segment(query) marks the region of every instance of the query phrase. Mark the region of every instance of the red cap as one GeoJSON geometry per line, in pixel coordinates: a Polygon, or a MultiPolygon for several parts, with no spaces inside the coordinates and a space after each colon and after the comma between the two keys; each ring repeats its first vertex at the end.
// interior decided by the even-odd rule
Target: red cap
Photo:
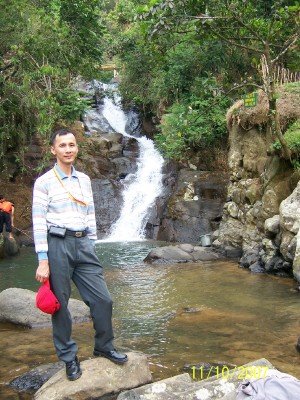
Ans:
{"type": "Polygon", "coordinates": [[[50,288],[50,283],[48,279],[40,288],[38,291],[36,298],[36,307],[38,308],[45,313],[52,314],[54,314],[60,308],[60,304],[53,292],[52,292],[50,288]]]}

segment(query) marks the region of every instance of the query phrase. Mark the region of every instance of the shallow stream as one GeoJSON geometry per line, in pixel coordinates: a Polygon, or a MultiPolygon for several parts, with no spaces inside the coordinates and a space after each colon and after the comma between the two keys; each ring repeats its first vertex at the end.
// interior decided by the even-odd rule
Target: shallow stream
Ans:
{"type": "MultiPolygon", "coordinates": [[[[131,243],[98,243],[97,251],[104,267],[106,280],[114,301],[114,322],[116,341],[116,347],[125,350],[137,350],[148,354],[154,381],[178,374],[186,364],[194,365],[200,362],[219,362],[239,365],[265,357],[279,369],[300,378],[300,357],[295,348],[300,329],[299,325],[300,295],[293,280],[289,278],[282,278],[261,274],[252,274],[231,261],[210,262],[193,264],[161,265],[147,265],[142,261],[151,248],[159,244],[153,242],[146,241],[131,243]]],[[[25,394],[19,395],[5,385],[14,378],[41,364],[57,361],[51,338],[51,328],[35,329],[25,329],[5,324],[0,324],[0,341],[1,351],[0,374],[0,400],[29,399],[33,397],[25,394]]],[[[39,285],[34,279],[36,264],[36,258],[32,249],[22,249],[19,256],[0,262],[0,291],[13,286],[37,291],[39,285]]],[[[79,355],[82,360],[91,357],[93,348],[93,332],[92,323],[74,325],[73,334],[79,345],[79,355]]],[[[80,298],[75,287],[73,297],[80,298]]]]}

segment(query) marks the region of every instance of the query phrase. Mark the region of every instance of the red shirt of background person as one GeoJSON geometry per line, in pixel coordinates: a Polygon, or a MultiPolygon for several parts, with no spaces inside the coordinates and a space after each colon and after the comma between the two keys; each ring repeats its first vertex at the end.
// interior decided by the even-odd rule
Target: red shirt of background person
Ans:
{"type": "Polygon", "coordinates": [[[6,231],[9,233],[9,238],[13,238],[12,232],[12,228],[14,225],[14,204],[11,202],[6,200],[3,195],[0,195],[0,235],[3,231],[4,223],[6,231]]]}

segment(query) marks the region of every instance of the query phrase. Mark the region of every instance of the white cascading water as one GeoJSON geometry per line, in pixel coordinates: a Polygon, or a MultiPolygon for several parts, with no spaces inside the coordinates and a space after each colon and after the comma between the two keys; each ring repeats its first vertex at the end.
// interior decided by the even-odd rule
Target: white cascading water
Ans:
{"type": "MultiPolygon", "coordinates": [[[[151,140],[144,137],[134,137],[138,141],[139,147],[139,157],[137,161],[137,172],[134,174],[130,174],[124,179],[123,204],[119,219],[115,222],[111,228],[111,232],[105,240],[110,242],[123,241],[137,241],[145,239],[145,229],[147,221],[147,216],[152,206],[154,206],[156,198],[161,194],[163,189],[162,180],[162,169],[164,161],[151,140]]],[[[104,105],[102,113],[112,128],[117,132],[129,137],[133,137],[126,132],[126,126],[127,118],[120,105],[120,97],[116,93],[114,100],[104,97],[104,105]]]]}

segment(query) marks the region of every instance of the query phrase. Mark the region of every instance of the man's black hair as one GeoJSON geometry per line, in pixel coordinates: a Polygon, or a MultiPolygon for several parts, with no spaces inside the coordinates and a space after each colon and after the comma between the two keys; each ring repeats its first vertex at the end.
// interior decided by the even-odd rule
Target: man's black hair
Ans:
{"type": "Polygon", "coordinates": [[[71,133],[72,134],[76,137],[75,133],[71,130],[66,128],[63,128],[56,131],[55,131],[50,139],[50,145],[53,146],[56,138],[57,136],[61,136],[66,135],[71,133]]]}
{"type": "Polygon", "coordinates": [[[4,199],[4,195],[0,194],[0,200],[3,199],[4,199]]]}

